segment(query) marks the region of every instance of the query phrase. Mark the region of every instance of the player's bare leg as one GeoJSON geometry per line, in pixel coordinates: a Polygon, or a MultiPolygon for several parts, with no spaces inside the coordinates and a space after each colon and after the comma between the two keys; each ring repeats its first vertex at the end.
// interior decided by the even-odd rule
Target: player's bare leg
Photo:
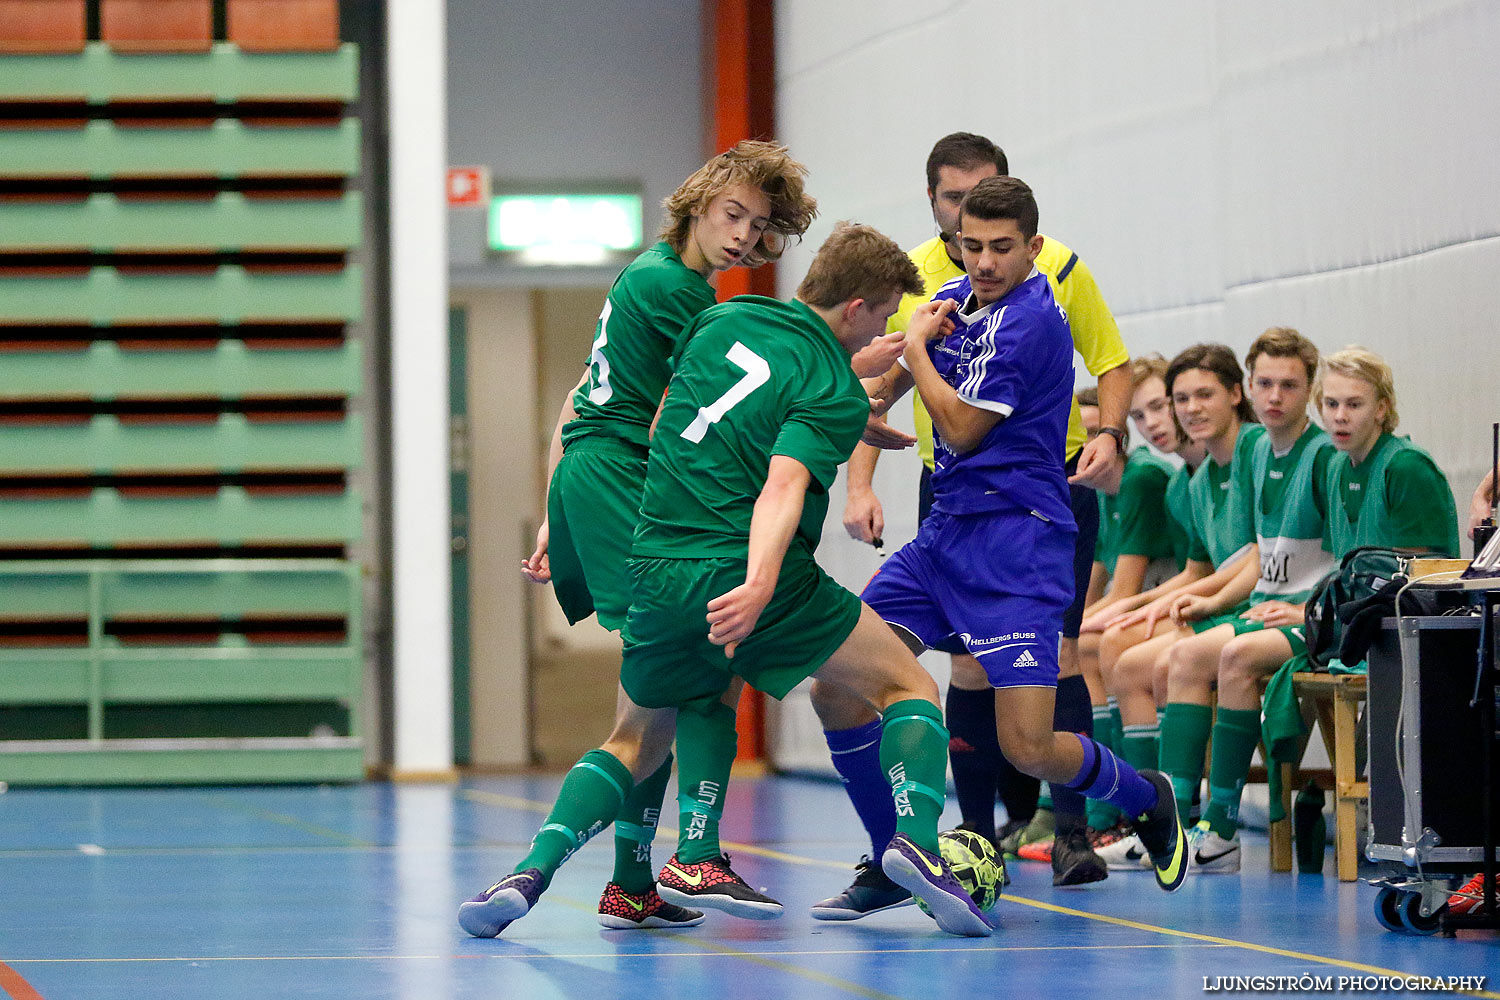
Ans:
{"type": "Polygon", "coordinates": [[[1186,872],[1184,841],[1172,801],[1171,788],[1165,777],[1152,770],[1138,772],[1088,736],[1051,730],[1055,693],[1051,687],[1009,687],[997,689],[997,738],[1003,752],[1022,770],[1091,798],[1101,798],[1117,806],[1132,822],[1152,858],[1159,886],[1171,892],[1179,887],[1186,872]]]}

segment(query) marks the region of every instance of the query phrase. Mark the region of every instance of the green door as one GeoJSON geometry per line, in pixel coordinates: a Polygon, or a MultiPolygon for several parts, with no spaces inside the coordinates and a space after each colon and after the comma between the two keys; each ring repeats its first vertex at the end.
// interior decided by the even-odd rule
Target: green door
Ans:
{"type": "Polygon", "coordinates": [[[453,754],[456,765],[465,766],[471,763],[469,569],[468,539],[469,531],[469,474],[468,447],[469,441],[466,384],[467,358],[467,311],[460,307],[449,307],[450,423],[450,562],[452,605],[452,648],[453,754]]]}

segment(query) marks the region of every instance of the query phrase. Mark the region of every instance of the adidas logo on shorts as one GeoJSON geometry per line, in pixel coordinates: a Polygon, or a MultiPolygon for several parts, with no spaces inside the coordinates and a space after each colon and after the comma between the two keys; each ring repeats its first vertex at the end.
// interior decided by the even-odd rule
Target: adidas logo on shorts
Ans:
{"type": "Polygon", "coordinates": [[[1038,662],[1029,650],[1024,650],[1013,663],[1013,667],[1021,668],[1038,666],[1038,662]]]}

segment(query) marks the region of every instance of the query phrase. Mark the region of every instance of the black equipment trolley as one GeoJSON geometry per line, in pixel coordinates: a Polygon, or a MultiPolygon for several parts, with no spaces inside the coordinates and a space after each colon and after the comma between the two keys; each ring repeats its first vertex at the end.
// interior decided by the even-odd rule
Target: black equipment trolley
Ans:
{"type": "Polygon", "coordinates": [[[1500,735],[1497,731],[1496,609],[1500,604],[1500,578],[1412,583],[1451,593],[1461,590],[1481,614],[1389,618],[1370,652],[1368,724],[1370,796],[1366,858],[1383,865],[1383,876],[1370,881],[1381,889],[1374,904],[1377,920],[1389,930],[1415,934],[1452,933],[1461,928],[1500,928],[1500,908],[1496,902],[1497,838],[1496,776],[1500,774],[1500,735]],[[1447,904],[1455,882],[1481,871],[1482,906],[1467,914],[1449,913],[1447,904]]]}

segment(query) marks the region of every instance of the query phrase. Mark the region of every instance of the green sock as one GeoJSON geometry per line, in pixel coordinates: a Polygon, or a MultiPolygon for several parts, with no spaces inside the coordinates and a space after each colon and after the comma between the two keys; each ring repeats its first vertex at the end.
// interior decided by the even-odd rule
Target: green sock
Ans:
{"type": "Polygon", "coordinates": [[[1148,725],[1126,725],[1122,726],[1121,745],[1122,753],[1127,763],[1138,771],[1147,768],[1157,768],[1159,761],[1159,727],[1155,724],[1148,725]]]}
{"type": "Polygon", "coordinates": [[[718,857],[723,853],[719,838],[719,825],[725,794],[737,748],[734,710],[717,701],[707,712],[680,707],[677,719],[677,734],[679,781],[679,827],[677,857],[685,864],[699,863],[718,857]]]}
{"type": "Polygon", "coordinates": [[[890,782],[896,806],[896,831],[904,834],[920,847],[933,853],[938,853],[937,822],[945,804],[948,734],[938,707],[924,700],[910,699],[891,704],[883,713],[883,731],[880,747],[881,766],[890,782]]]}
{"type": "Polygon", "coordinates": [[[1113,751],[1119,751],[1120,731],[1118,727],[1118,715],[1112,712],[1109,704],[1093,705],[1093,740],[1113,751]]]}
{"type": "Polygon", "coordinates": [[[1221,706],[1213,730],[1213,747],[1209,778],[1210,800],[1202,816],[1218,836],[1228,839],[1235,834],[1242,790],[1248,775],[1250,764],[1261,734],[1260,713],[1255,710],[1226,709],[1221,706]]]}
{"type": "Polygon", "coordinates": [[[1112,720],[1113,730],[1117,735],[1117,737],[1122,737],[1123,731],[1123,724],[1120,710],[1116,697],[1110,696],[1107,700],[1107,704],[1109,708],[1112,720]]]}
{"type": "MultiPolygon", "coordinates": [[[[1114,728],[1115,718],[1108,704],[1093,705],[1093,740],[1113,752],[1119,752],[1119,731],[1114,728]]],[[[1114,825],[1121,816],[1119,809],[1105,800],[1088,799],[1086,803],[1086,824],[1095,830],[1104,830],[1114,825]]]]}
{"type": "Polygon", "coordinates": [[[1085,807],[1086,826],[1096,831],[1107,830],[1116,824],[1123,815],[1117,807],[1103,800],[1087,799],[1085,807]]]}
{"type": "Polygon", "coordinates": [[[1037,808],[1041,810],[1054,811],[1054,806],[1049,783],[1043,780],[1039,785],[1038,803],[1037,808]]]}
{"type": "Polygon", "coordinates": [[[566,776],[555,803],[544,824],[533,839],[529,853],[513,868],[514,873],[535,867],[542,872],[545,889],[563,862],[575,851],[614,820],[634,783],[628,768],[610,753],[595,749],[583,755],[566,776]]]}
{"type": "Polygon", "coordinates": [[[1212,711],[1209,706],[1171,701],[1166,707],[1161,728],[1160,751],[1160,769],[1168,775],[1172,783],[1180,820],[1186,825],[1193,796],[1201,780],[1205,754],[1212,724],[1212,711]]]}
{"type": "Polygon", "coordinates": [[[643,894],[655,885],[655,872],[651,857],[651,847],[657,828],[666,787],[672,771],[673,760],[670,754],[659,769],[636,786],[624,800],[614,825],[615,863],[612,879],[623,891],[635,895],[643,894]]]}

